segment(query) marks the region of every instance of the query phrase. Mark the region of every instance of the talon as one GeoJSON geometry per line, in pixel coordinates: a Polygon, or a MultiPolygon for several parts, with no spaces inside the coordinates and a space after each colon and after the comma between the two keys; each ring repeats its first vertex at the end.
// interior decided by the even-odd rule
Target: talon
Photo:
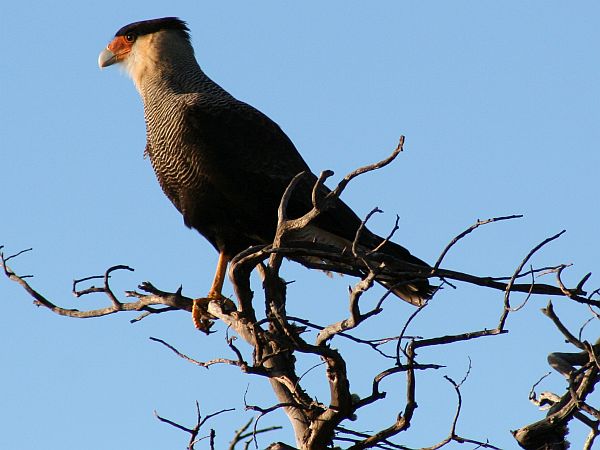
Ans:
{"type": "Polygon", "coordinates": [[[214,297],[211,298],[210,293],[207,297],[203,298],[194,299],[193,303],[192,312],[192,318],[194,326],[199,330],[207,334],[208,334],[214,322],[209,318],[212,317],[208,312],[208,305],[214,297]]]}

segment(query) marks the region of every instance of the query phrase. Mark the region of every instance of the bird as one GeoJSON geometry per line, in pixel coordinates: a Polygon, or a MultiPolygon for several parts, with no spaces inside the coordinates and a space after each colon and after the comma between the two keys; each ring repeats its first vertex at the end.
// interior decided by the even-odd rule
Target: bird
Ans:
{"type": "MultiPolygon", "coordinates": [[[[146,152],[163,192],[181,214],[185,225],[198,231],[219,253],[216,271],[208,296],[195,300],[192,313],[196,326],[201,329],[206,326],[202,319],[202,303],[221,297],[228,264],[237,254],[252,246],[272,243],[275,235],[281,198],[293,178],[304,172],[289,198],[286,212],[291,219],[301,217],[313,208],[312,191],[317,179],[288,136],[275,122],[257,109],[237,99],[205,74],[196,59],[187,23],[176,17],[166,17],[131,23],[120,28],[108,45],[99,55],[98,62],[100,69],[117,64],[130,76],[142,99],[146,126],[146,152]]],[[[363,221],[342,199],[336,198],[333,205],[317,216],[295,239],[326,244],[342,251],[352,246],[363,221]]],[[[363,227],[359,236],[358,245],[412,266],[430,268],[427,264],[396,243],[380,237],[363,227]]],[[[400,298],[419,306],[432,296],[432,288],[426,277],[413,276],[396,284],[381,282],[400,298]]],[[[313,259],[293,255],[290,259],[311,267],[313,259]]],[[[322,184],[317,195],[322,197],[331,191],[322,184]]]]}

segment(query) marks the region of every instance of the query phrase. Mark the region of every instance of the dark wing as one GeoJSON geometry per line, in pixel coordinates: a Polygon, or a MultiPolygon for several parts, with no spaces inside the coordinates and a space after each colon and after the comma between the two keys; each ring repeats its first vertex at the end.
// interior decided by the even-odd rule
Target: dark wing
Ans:
{"type": "MultiPolygon", "coordinates": [[[[275,122],[254,108],[242,102],[225,102],[199,95],[196,102],[186,112],[186,122],[190,135],[185,140],[192,143],[202,156],[204,166],[211,169],[205,174],[219,191],[239,213],[261,228],[250,231],[260,234],[265,242],[273,238],[279,202],[287,186],[294,176],[301,172],[307,173],[294,190],[287,210],[289,217],[299,217],[310,210],[312,189],[317,179],[291,141],[275,122]]],[[[358,217],[343,201],[338,201],[335,206],[319,217],[315,222],[318,227],[351,241],[361,221],[358,217]]],[[[322,193],[328,192],[324,187],[322,193]]]]}
{"type": "MultiPolygon", "coordinates": [[[[277,211],[282,195],[294,176],[303,171],[308,174],[296,186],[289,201],[287,212],[291,218],[300,217],[312,208],[311,200],[313,187],[317,179],[300,155],[291,141],[275,122],[254,108],[242,102],[222,102],[199,96],[197,101],[188,110],[186,120],[191,134],[187,139],[192,140],[205,161],[207,170],[206,175],[223,201],[222,207],[231,209],[231,220],[238,224],[230,233],[239,239],[230,238],[232,243],[226,251],[232,256],[251,245],[272,242],[277,221],[277,211]]],[[[316,218],[310,231],[315,234],[302,237],[308,240],[313,239],[326,241],[332,237],[346,247],[354,240],[362,220],[340,199],[335,204],[316,218]]],[[[397,295],[411,303],[418,305],[432,293],[426,278],[395,286],[382,282],[397,295]]],[[[383,255],[392,256],[396,260],[427,267],[426,263],[410,254],[408,250],[392,242],[386,242],[379,251],[383,255]]],[[[364,229],[359,244],[368,249],[376,248],[384,239],[364,229]]],[[[298,262],[311,266],[312,260],[299,258],[298,262]]],[[[325,195],[329,190],[324,186],[319,195],[325,195]]]]}

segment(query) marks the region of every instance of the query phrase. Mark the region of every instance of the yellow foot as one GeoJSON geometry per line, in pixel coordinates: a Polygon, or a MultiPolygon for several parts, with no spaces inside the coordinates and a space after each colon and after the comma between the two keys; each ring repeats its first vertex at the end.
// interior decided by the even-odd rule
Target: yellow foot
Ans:
{"type": "Polygon", "coordinates": [[[192,319],[195,327],[199,330],[207,334],[209,333],[214,321],[213,322],[214,317],[208,311],[208,306],[211,301],[220,299],[224,299],[221,293],[210,291],[206,297],[202,298],[194,299],[192,311],[192,319]]]}

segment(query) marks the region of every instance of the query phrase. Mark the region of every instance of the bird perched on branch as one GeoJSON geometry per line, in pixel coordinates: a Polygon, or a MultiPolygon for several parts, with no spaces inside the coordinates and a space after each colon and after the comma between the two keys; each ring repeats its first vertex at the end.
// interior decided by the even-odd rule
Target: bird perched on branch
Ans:
{"type": "MultiPolygon", "coordinates": [[[[163,191],[182,215],[185,225],[200,232],[219,253],[217,270],[207,298],[195,302],[194,315],[197,326],[201,324],[200,314],[201,302],[220,297],[228,262],[237,254],[250,246],[273,242],[277,223],[277,210],[284,191],[294,177],[301,172],[306,173],[294,189],[287,206],[287,215],[292,218],[300,217],[312,208],[312,190],[317,179],[288,137],[275,122],[253,107],[236,99],[207,76],[197,63],[186,23],[177,18],[169,17],[132,23],[121,28],[107,47],[99,55],[99,66],[103,68],[117,63],[123,66],[132,79],[143,100],[147,134],[146,150],[163,191]]],[[[327,244],[341,250],[351,247],[361,223],[360,219],[343,201],[336,199],[334,205],[316,217],[300,236],[303,240],[327,244]]],[[[409,264],[426,267],[426,263],[411,255],[404,247],[388,242],[364,228],[357,243],[364,249],[373,249],[409,264]]],[[[420,304],[431,295],[431,288],[426,278],[404,281],[389,287],[396,295],[413,304],[420,304]]],[[[300,263],[311,266],[311,259],[297,257],[300,263]]],[[[324,196],[329,190],[323,186],[318,194],[324,196]]]]}

